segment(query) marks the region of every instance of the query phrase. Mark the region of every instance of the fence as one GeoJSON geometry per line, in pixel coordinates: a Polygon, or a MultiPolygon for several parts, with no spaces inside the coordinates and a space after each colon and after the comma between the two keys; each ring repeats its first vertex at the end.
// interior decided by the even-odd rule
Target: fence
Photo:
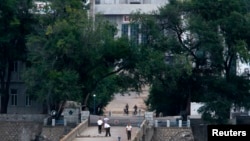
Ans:
{"type": "MultiPolygon", "coordinates": [[[[145,118],[143,117],[145,116],[127,116],[123,117],[119,116],[116,117],[114,116],[110,117],[108,117],[109,119],[109,124],[112,126],[124,126],[124,127],[126,126],[128,122],[134,127],[139,127],[141,125],[145,118]]],[[[93,117],[93,115],[90,119],[90,121],[89,125],[91,126],[95,126],[97,125],[96,120],[97,122],[98,117],[93,117]]]]}
{"type": "Polygon", "coordinates": [[[190,127],[190,120],[185,121],[177,119],[175,121],[171,120],[167,120],[169,119],[165,120],[155,120],[154,124],[156,128],[157,127],[190,127]]]}

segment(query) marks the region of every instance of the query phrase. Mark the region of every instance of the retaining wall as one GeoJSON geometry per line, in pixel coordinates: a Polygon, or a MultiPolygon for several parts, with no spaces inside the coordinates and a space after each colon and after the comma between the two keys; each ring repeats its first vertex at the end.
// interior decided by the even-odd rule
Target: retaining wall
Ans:
{"type": "Polygon", "coordinates": [[[75,127],[76,126],[66,126],[58,125],[54,126],[48,125],[50,126],[44,126],[44,119],[45,119],[47,115],[37,114],[39,115],[33,114],[34,115],[28,114],[22,114],[24,115],[18,114],[1,114],[0,117],[0,140],[3,141],[38,141],[36,140],[43,141],[59,141],[63,136],[63,135],[68,133],[71,129],[75,127]]]}
{"type": "Polygon", "coordinates": [[[183,127],[158,127],[154,129],[154,135],[152,141],[194,141],[194,139],[191,128],[183,127]]]}

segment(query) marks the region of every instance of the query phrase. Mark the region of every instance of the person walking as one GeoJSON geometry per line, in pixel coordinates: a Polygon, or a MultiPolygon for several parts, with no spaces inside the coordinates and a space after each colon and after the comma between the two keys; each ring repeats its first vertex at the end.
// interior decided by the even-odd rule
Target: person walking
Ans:
{"type": "Polygon", "coordinates": [[[108,123],[109,119],[106,115],[104,115],[103,122],[103,129],[106,129],[104,127],[105,123],[108,123]]]}
{"type": "Polygon", "coordinates": [[[137,105],[134,105],[134,115],[137,115],[137,105]]]}
{"type": "Polygon", "coordinates": [[[128,115],[129,113],[129,107],[128,102],[125,106],[124,111],[124,113],[128,115]]]}
{"type": "Polygon", "coordinates": [[[100,116],[99,119],[97,121],[98,128],[98,132],[100,135],[102,131],[103,121],[100,116]]]}
{"type": "Polygon", "coordinates": [[[108,137],[106,136],[111,136],[110,130],[111,126],[107,123],[104,123],[104,127],[106,131],[106,132],[105,136],[108,137]]]}
{"type": "Polygon", "coordinates": [[[127,138],[128,140],[129,141],[131,140],[131,137],[132,127],[130,123],[128,123],[126,127],[127,138]]]}

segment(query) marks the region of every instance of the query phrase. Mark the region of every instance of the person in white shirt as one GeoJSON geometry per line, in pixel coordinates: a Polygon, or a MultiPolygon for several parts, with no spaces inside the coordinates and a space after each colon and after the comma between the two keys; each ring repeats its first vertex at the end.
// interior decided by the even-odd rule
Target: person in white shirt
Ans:
{"type": "Polygon", "coordinates": [[[111,136],[110,129],[111,126],[107,123],[104,123],[104,127],[106,131],[106,132],[105,136],[108,137],[106,136],[111,136]]]}
{"type": "Polygon", "coordinates": [[[127,137],[128,141],[132,139],[131,138],[132,127],[130,123],[128,123],[126,127],[126,129],[127,137]]]}
{"type": "Polygon", "coordinates": [[[100,117],[97,121],[98,129],[98,133],[101,134],[103,123],[103,121],[100,117]]]}

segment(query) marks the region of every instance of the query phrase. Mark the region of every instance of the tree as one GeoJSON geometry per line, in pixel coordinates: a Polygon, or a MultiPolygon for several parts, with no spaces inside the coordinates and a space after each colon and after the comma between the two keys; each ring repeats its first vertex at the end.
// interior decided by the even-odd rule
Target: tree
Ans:
{"type": "MultiPolygon", "coordinates": [[[[156,46],[151,46],[154,50],[157,47],[162,50],[162,54],[167,52],[174,56],[178,55],[185,56],[189,59],[193,66],[191,74],[186,77],[183,74],[178,76],[173,82],[173,80],[167,81],[166,74],[160,77],[169,83],[178,84],[170,88],[165,85],[157,83],[158,94],[170,96],[174,94],[177,97],[167,102],[170,104],[177,100],[184,98],[185,103],[189,103],[190,101],[205,102],[207,107],[202,109],[203,116],[211,116],[204,119],[213,119],[213,122],[225,123],[229,117],[229,111],[233,103],[235,105],[248,107],[249,103],[245,100],[250,98],[248,87],[249,83],[245,78],[236,75],[236,61],[239,60],[249,62],[248,48],[249,42],[249,17],[245,3],[242,1],[213,0],[207,1],[194,0],[181,2],[176,0],[171,0],[168,4],[160,8],[158,13],[155,14],[156,19],[154,24],[156,28],[151,27],[151,31],[155,30],[162,35],[152,39],[159,44],[156,46]],[[243,86],[239,86],[237,82],[241,82],[243,86]],[[180,94],[178,97],[176,93],[180,94]]],[[[160,107],[163,102],[155,100],[155,102],[149,104],[154,104],[154,107],[160,107]]],[[[150,93],[149,101],[152,101],[154,93],[150,93]]],[[[166,112],[165,109],[160,109],[158,108],[159,112],[166,112]]],[[[147,23],[145,19],[141,18],[137,18],[140,20],[147,23]]]]}
{"type": "Polygon", "coordinates": [[[13,64],[16,62],[21,61],[21,62],[26,60],[26,48],[25,44],[26,40],[25,38],[32,30],[32,23],[34,22],[31,14],[29,11],[32,5],[30,0],[25,0],[21,1],[17,0],[6,0],[1,2],[0,7],[0,80],[1,84],[0,88],[1,102],[1,113],[7,113],[8,104],[9,100],[9,93],[10,83],[13,71],[13,64]]]}
{"type": "MultiPolygon", "coordinates": [[[[183,49],[176,47],[181,45],[171,36],[166,37],[165,33],[162,28],[157,19],[158,15],[150,14],[146,14],[138,12],[132,17],[134,23],[141,24],[141,30],[140,32],[144,38],[141,45],[139,45],[140,51],[139,55],[141,59],[137,64],[138,71],[143,77],[151,87],[150,92],[149,98],[147,99],[146,104],[150,110],[155,110],[157,115],[160,113],[164,115],[174,115],[178,114],[182,111],[186,111],[187,103],[189,93],[185,93],[189,91],[190,87],[189,85],[185,85],[182,83],[189,84],[187,80],[191,79],[191,60],[183,53],[183,49]]],[[[172,35],[170,32],[167,33],[172,35]]]]}
{"type": "MultiPolygon", "coordinates": [[[[204,91],[205,99],[203,99],[206,103],[205,107],[212,109],[206,110],[205,111],[201,109],[204,117],[208,111],[214,111],[215,115],[209,117],[216,121],[212,122],[226,123],[230,116],[229,114],[232,104],[236,106],[242,106],[248,108],[249,104],[245,100],[250,98],[249,91],[247,87],[249,85],[249,81],[242,77],[236,75],[236,61],[241,60],[245,62],[249,62],[249,56],[247,52],[249,51],[249,32],[243,32],[249,30],[250,28],[249,18],[244,1],[230,1],[213,1],[209,3],[205,2],[201,3],[200,1],[193,0],[193,5],[195,5],[194,14],[195,16],[200,18],[208,28],[212,29],[211,32],[217,39],[212,40],[210,42],[207,41],[203,43],[206,50],[205,51],[209,53],[210,57],[207,57],[211,63],[210,70],[216,70],[218,71],[213,71],[212,76],[206,84],[208,91],[204,91]],[[222,9],[208,12],[208,10],[203,8],[205,5],[211,7],[213,9],[217,9],[223,7],[222,9]],[[241,82],[242,86],[238,85],[238,82],[241,82]],[[213,87],[216,83],[219,87],[213,87]],[[213,41],[211,45],[204,44],[206,43],[211,43],[213,41]],[[216,98],[213,96],[216,92],[216,98]],[[216,99],[211,100],[211,97],[216,99]],[[215,106],[217,102],[218,106],[215,106]]],[[[197,23],[194,25],[198,25],[196,20],[193,20],[197,23]]],[[[201,35],[207,35],[202,33],[201,35]]],[[[212,75],[208,75],[207,78],[212,75]]]]}
{"type": "MultiPolygon", "coordinates": [[[[129,75],[128,72],[134,69],[134,61],[136,58],[136,48],[132,47],[126,39],[114,39],[116,29],[114,25],[104,20],[100,17],[93,23],[92,19],[88,17],[87,13],[82,7],[80,0],[71,1],[67,0],[62,1],[54,1],[51,3],[51,7],[54,12],[43,15],[38,15],[40,22],[37,33],[29,36],[27,44],[28,48],[28,58],[31,65],[27,70],[25,76],[28,92],[34,94],[34,98],[40,98],[42,101],[47,102],[48,111],[55,103],[57,105],[66,100],[75,100],[81,102],[85,109],[89,108],[89,110],[93,111],[93,99],[92,95],[96,93],[97,106],[102,108],[106,106],[114,94],[125,90],[137,86],[136,75],[129,75]]],[[[54,106],[56,110],[61,106],[54,106]]]]}

